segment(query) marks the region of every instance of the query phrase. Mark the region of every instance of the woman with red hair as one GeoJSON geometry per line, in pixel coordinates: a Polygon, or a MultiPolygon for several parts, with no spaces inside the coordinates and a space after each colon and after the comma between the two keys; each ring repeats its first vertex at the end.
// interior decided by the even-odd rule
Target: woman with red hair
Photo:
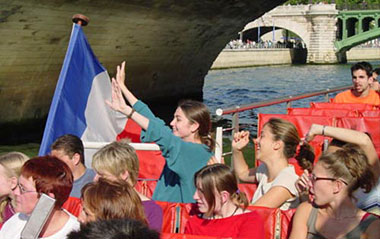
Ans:
{"type": "Polygon", "coordinates": [[[20,238],[20,234],[34,209],[42,193],[43,193],[55,199],[55,203],[54,208],[41,231],[39,237],[43,238],[52,239],[66,238],[66,235],[73,230],[79,228],[79,223],[75,217],[61,208],[63,204],[68,198],[72,188],[73,180],[73,176],[68,166],[63,162],[52,156],[34,157],[26,162],[21,169],[21,174],[15,191],[16,203],[16,210],[18,213],[13,216],[4,224],[0,234],[0,239],[20,238]]]}

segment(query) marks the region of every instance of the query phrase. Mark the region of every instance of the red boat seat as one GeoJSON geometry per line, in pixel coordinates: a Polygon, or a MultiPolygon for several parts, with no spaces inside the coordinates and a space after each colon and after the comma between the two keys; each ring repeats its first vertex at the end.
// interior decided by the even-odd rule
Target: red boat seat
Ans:
{"type": "Polygon", "coordinates": [[[81,202],[82,201],[78,198],[74,197],[69,197],[63,205],[62,208],[63,208],[69,212],[76,217],[78,217],[82,209],[81,202]]]}
{"type": "Polygon", "coordinates": [[[249,183],[239,183],[238,186],[239,190],[242,192],[246,193],[247,198],[250,203],[252,199],[255,192],[257,188],[257,184],[249,183]]]}
{"type": "Polygon", "coordinates": [[[339,120],[337,126],[339,127],[357,130],[359,131],[368,133],[370,136],[377,152],[380,158],[380,117],[344,117],[339,120]]]}
{"type": "Polygon", "coordinates": [[[280,236],[281,239],[285,239],[289,238],[291,232],[292,226],[292,220],[294,215],[296,211],[296,209],[290,209],[288,210],[280,210],[280,233],[281,231],[280,236]]]}
{"type": "Polygon", "coordinates": [[[150,198],[152,198],[153,193],[155,189],[157,182],[157,180],[150,179],[152,180],[146,179],[138,179],[138,180],[135,186],[135,189],[142,194],[150,198]]]}
{"type": "Polygon", "coordinates": [[[170,233],[161,233],[161,239],[223,239],[223,237],[215,237],[211,236],[195,235],[186,234],[170,233]]]}
{"type": "Polygon", "coordinates": [[[272,208],[253,206],[249,206],[248,209],[256,212],[260,215],[264,222],[264,233],[265,237],[264,238],[272,239],[276,238],[276,236],[277,218],[279,217],[280,209],[276,208],[272,208]]]}
{"type": "Polygon", "coordinates": [[[359,104],[341,103],[337,103],[319,102],[311,102],[310,105],[311,108],[315,108],[334,109],[339,109],[358,110],[378,110],[379,108],[379,106],[367,104],[359,104]]]}
{"type": "Polygon", "coordinates": [[[187,222],[190,217],[199,213],[196,204],[190,203],[180,203],[170,202],[156,201],[157,204],[162,208],[163,212],[163,217],[162,232],[169,233],[184,233],[185,227],[187,222]]]}
{"type": "Polygon", "coordinates": [[[380,115],[380,110],[367,110],[349,109],[345,109],[325,108],[288,108],[287,111],[289,115],[303,115],[307,116],[308,115],[322,116],[347,117],[379,117],[380,115]]]}

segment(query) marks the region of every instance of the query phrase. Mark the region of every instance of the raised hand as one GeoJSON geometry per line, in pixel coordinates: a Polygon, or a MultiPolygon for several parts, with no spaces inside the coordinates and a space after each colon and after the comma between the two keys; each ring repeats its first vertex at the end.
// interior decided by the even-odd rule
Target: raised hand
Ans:
{"type": "Polygon", "coordinates": [[[311,182],[309,177],[310,175],[308,171],[309,170],[304,170],[303,174],[298,178],[295,184],[297,190],[300,194],[308,191],[311,185],[311,182]]]}
{"type": "Polygon", "coordinates": [[[127,105],[123,97],[121,92],[119,83],[114,79],[116,78],[112,78],[112,96],[111,101],[106,100],[107,105],[112,109],[120,112],[127,115],[131,110],[131,107],[127,105]]]}
{"type": "Polygon", "coordinates": [[[249,131],[241,131],[236,133],[235,132],[232,143],[232,148],[235,150],[242,150],[249,142],[249,131]]]}
{"type": "Polygon", "coordinates": [[[125,85],[125,66],[126,62],[124,61],[120,64],[122,65],[118,65],[117,68],[116,79],[119,85],[121,86],[125,85]]]}
{"type": "Polygon", "coordinates": [[[308,132],[305,136],[305,141],[309,142],[313,140],[315,136],[321,134],[323,126],[321,125],[316,124],[312,124],[308,132]]]}

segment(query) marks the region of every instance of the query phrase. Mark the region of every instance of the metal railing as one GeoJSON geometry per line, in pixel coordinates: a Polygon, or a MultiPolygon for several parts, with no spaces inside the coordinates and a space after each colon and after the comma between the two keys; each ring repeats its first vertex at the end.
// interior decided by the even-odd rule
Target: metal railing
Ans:
{"type": "Polygon", "coordinates": [[[216,115],[220,116],[230,114],[232,114],[232,127],[224,129],[221,127],[217,127],[216,132],[216,146],[215,155],[216,159],[220,161],[222,156],[230,155],[232,152],[223,153],[223,132],[232,130],[231,139],[232,141],[233,134],[239,131],[239,112],[245,111],[273,105],[283,103],[287,103],[287,108],[291,108],[291,102],[294,101],[321,95],[325,95],[325,98],[328,103],[329,99],[329,93],[332,93],[352,88],[352,84],[347,86],[343,86],[330,89],[321,90],[292,96],[292,95],[288,96],[260,102],[231,107],[223,109],[220,108],[216,110],[216,115]]]}

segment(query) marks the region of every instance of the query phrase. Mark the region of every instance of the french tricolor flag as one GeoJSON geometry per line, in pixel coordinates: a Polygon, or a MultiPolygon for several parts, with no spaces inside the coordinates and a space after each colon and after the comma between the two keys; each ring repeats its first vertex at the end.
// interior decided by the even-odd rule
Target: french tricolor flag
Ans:
{"type": "MultiPolygon", "coordinates": [[[[111,142],[116,140],[118,135],[123,131],[126,126],[127,118],[121,114],[112,110],[106,105],[105,100],[111,98],[111,84],[109,76],[105,68],[99,62],[93,52],[80,25],[74,23],[69,44],[59,78],[57,84],[47,120],[43,137],[39,152],[39,155],[46,155],[50,150],[51,144],[59,137],[65,134],[73,134],[81,138],[83,142],[111,142]]],[[[90,163],[91,157],[86,157],[86,164],[90,163]]],[[[91,153],[92,152],[85,152],[86,156],[91,153]]]]}

